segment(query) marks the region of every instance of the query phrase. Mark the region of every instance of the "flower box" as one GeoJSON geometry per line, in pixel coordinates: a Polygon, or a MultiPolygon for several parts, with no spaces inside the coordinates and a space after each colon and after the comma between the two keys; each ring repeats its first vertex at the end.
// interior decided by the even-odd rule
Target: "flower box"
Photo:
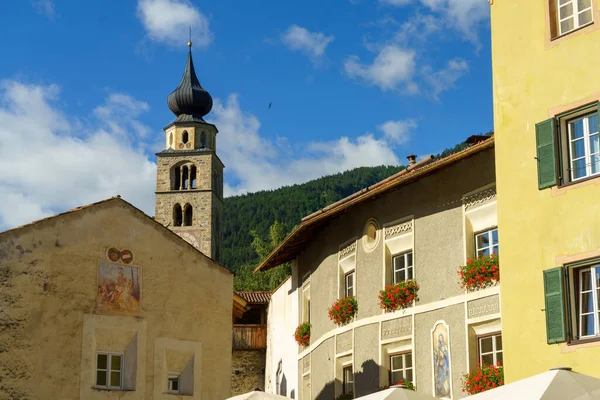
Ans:
{"type": "Polygon", "coordinates": [[[462,391],[470,395],[472,395],[483,392],[487,390],[495,388],[504,384],[504,376],[503,367],[498,364],[498,366],[483,364],[478,364],[476,368],[463,376],[462,383],[462,391]]]}
{"type": "Polygon", "coordinates": [[[415,280],[408,280],[392,285],[386,286],[384,290],[381,290],[379,295],[380,307],[388,311],[393,311],[406,308],[414,303],[418,298],[418,294],[419,286],[415,280]]]}
{"type": "Polygon", "coordinates": [[[310,332],[311,326],[309,322],[302,322],[297,328],[294,335],[295,339],[298,344],[298,345],[306,347],[309,346],[310,342],[310,332]]]}
{"type": "Polygon", "coordinates": [[[354,297],[346,297],[339,299],[329,308],[328,313],[329,317],[336,325],[341,326],[346,324],[350,322],[355,316],[358,310],[358,306],[357,301],[354,297]]]}
{"type": "Polygon", "coordinates": [[[460,267],[458,272],[460,277],[461,287],[471,291],[485,288],[494,285],[500,281],[499,260],[498,254],[494,253],[488,256],[485,256],[474,259],[468,259],[467,265],[460,267]]]}

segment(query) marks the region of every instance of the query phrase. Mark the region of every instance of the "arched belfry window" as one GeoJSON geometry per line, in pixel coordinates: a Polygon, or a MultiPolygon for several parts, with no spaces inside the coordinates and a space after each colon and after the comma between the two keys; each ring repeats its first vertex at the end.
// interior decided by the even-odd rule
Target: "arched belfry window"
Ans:
{"type": "Polygon", "coordinates": [[[177,166],[172,169],[171,174],[171,190],[180,190],[181,182],[181,170],[180,166],[177,166]]]}
{"type": "Polygon", "coordinates": [[[201,134],[200,141],[200,148],[206,148],[207,146],[207,141],[206,132],[203,131],[201,134]]]}
{"type": "Polygon", "coordinates": [[[182,189],[188,189],[189,179],[188,172],[188,168],[187,166],[183,166],[182,169],[182,183],[183,181],[182,189]]]}
{"type": "Polygon", "coordinates": [[[189,138],[189,135],[187,131],[183,131],[182,136],[182,141],[184,144],[188,142],[189,138]]]}
{"type": "Polygon", "coordinates": [[[176,226],[182,226],[182,210],[181,205],[177,204],[175,204],[173,211],[173,225],[176,226]]]}
{"type": "Polygon", "coordinates": [[[186,204],[184,208],[184,221],[183,225],[186,226],[192,226],[193,216],[193,209],[191,205],[190,204],[186,204]]]}
{"type": "Polygon", "coordinates": [[[197,177],[196,168],[195,166],[191,166],[190,169],[190,175],[191,189],[196,189],[197,187],[197,177]]]}

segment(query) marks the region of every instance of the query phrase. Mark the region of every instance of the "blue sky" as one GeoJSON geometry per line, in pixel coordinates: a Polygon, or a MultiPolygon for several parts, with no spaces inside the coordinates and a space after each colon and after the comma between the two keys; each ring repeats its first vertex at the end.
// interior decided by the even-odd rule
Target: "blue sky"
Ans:
{"type": "Polygon", "coordinates": [[[207,119],[219,126],[217,152],[225,164],[225,190],[228,195],[294,184],[358,166],[405,163],[407,154],[423,155],[440,152],[470,136],[493,128],[489,17],[489,5],[483,0],[431,0],[233,1],[154,0],[86,2],[71,0],[8,1],[0,7],[0,33],[3,57],[0,70],[0,228],[6,228],[118,194],[153,216],[156,165],[154,153],[164,146],[163,127],[175,119],[166,106],[166,97],[176,86],[184,69],[188,27],[192,25],[193,55],[199,79],[216,101],[207,119]]]}

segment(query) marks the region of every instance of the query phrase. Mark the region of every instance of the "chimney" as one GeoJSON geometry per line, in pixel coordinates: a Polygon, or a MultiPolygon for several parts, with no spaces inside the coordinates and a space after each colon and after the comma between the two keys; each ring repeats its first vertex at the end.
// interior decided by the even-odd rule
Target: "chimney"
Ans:
{"type": "Polygon", "coordinates": [[[407,158],[409,161],[409,167],[411,167],[415,165],[416,163],[416,158],[417,156],[413,154],[410,154],[407,158]]]}

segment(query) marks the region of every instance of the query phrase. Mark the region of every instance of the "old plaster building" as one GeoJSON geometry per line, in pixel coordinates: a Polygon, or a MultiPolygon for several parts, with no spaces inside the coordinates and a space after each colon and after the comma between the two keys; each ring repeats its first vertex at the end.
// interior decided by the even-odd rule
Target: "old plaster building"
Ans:
{"type": "Polygon", "coordinates": [[[600,52],[600,4],[598,0],[496,0],[491,6],[492,58],[494,88],[494,123],[496,135],[496,169],[499,198],[498,211],[502,245],[502,299],[503,329],[506,348],[506,382],[513,382],[558,366],[568,366],[581,373],[599,377],[598,360],[600,356],[600,277],[600,140],[599,129],[600,84],[597,80],[600,59],[588,55],[600,52]]]}
{"type": "Polygon", "coordinates": [[[415,384],[418,391],[441,398],[462,398],[461,377],[479,362],[501,363],[503,354],[499,291],[497,285],[469,291],[460,286],[458,270],[470,258],[498,252],[494,162],[494,138],[477,137],[467,149],[436,161],[411,162],[406,170],[306,217],[257,269],[266,270],[287,261],[292,261],[292,276],[273,293],[269,309],[266,389],[302,400],[333,398],[352,391],[356,397],[375,392],[381,387],[405,379],[415,384]],[[403,310],[388,312],[380,307],[378,295],[386,286],[414,278],[420,286],[417,303],[403,310]],[[328,318],[328,310],[336,300],[345,297],[354,297],[358,303],[358,314],[347,325],[337,326],[328,318]],[[293,339],[295,327],[306,321],[311,323],[310,342],[306,347],[298,346],[293,339]]]}
{"type": "Polygon", "coordinates": [[[184,76],[178,88],[169,98],[169,105],[178,119],[166,128],[167,150],[159,153],[157,215],[155,220],[118,197],[102,201],[0,233],[0,399],[203,399],[224,399],[230,395],[233,274],[208,256],[218,256],[219,215],[221,209],[222,165],[214,153],[216,128],[201,121],[212,105],[210,97],[200,86],[195,75],[190,51],[184,76]]]}

